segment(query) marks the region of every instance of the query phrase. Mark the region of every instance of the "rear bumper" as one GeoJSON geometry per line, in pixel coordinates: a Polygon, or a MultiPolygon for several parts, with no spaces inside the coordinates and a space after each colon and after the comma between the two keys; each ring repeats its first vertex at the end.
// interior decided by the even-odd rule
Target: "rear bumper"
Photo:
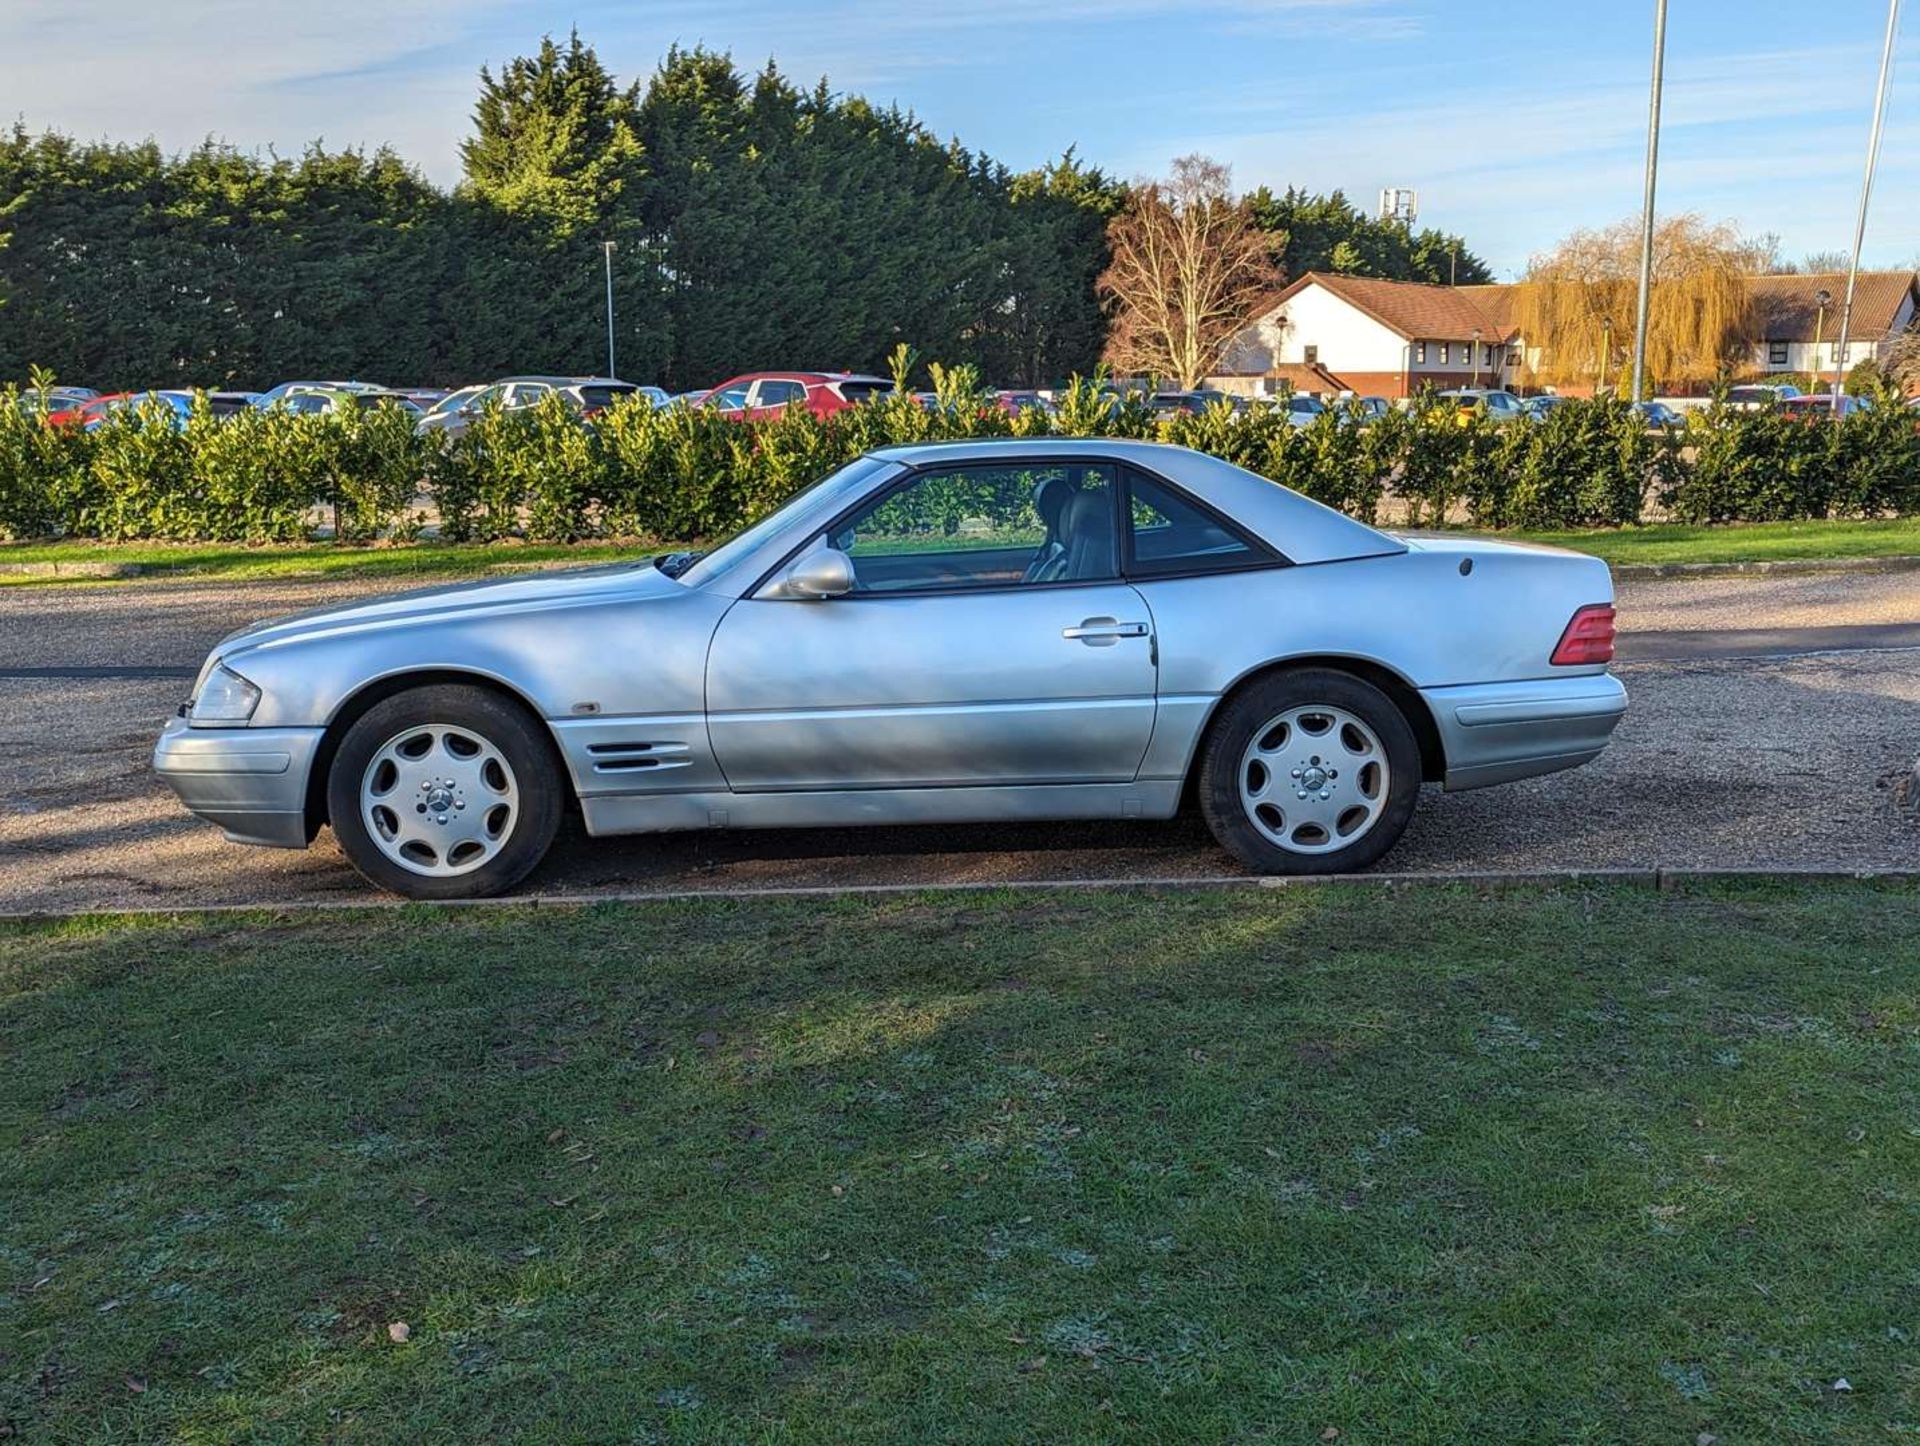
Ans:
{"type": "Polygon", "coordinates": [[[1575,767],[1594,759],[1604,748],[1627,707],[1626,690],[1616,677],[1603,673],[1505,683],[1435,688],[1422,690],[1437,725],[1446,760],[1445,787],[1450,791],[1486,786],[1575,767]]]}
{"type": "Polygon", "coordinates": [[[194,729],[182,718],[169,719],[155,747],[152,766],[193,814],[220,827],[231,841],[301,849],[312,840],[306,810],[309,774],[324,731],[318,728],[233,729],[194,729]]]}

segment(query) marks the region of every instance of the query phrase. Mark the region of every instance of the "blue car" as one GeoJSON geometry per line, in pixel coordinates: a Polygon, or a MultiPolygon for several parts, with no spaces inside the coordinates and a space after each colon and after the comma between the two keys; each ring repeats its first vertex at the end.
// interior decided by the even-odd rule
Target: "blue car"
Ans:
{"type": "Polygon", "coordinates": [[[83,425],[85,431],[96,431],[111,413],[140,409],[155,403],[165,406],[171,413],[175,431],[184,430],[192,411],[193,393],[181,390],[158,390],[110,397],[89,406],[83,425]]]}

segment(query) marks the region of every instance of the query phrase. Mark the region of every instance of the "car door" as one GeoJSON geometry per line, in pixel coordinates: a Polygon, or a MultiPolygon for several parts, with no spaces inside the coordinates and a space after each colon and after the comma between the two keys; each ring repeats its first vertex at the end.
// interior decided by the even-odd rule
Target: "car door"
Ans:
{"type": "Polygon", "coordinates": [[[856,584],[845,596],[799,601],[766,586],[738,602],[722,620],[710,648],[707,682],[708,729],[718,762],[735,791],[822,790],[1128,782],[1135,777],[1153,731],[1156,671],[1149,615],[1137,591],[1119,579],[1115,556],[1117,477],[1107,464],[1009,461],[992,465],[936,468],[907,477],[802,547],[836,547],[850,559],[856,584]]]}

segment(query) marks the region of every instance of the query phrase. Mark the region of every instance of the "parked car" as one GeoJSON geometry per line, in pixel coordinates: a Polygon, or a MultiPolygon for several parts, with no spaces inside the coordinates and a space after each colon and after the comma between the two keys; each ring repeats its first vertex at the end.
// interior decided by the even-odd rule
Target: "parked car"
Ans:
{"type": "Polygon", "coordinates": [[[1328,409],[1319,398],[1303,393],[1294,393],[1274,404],[1285,409],[1289,424],[1296,428],[1304,428],[1311,425],[1316,418],[1328,409]]]}
{"type": "Polygon", "coordinates": [[[78,407],[101,396],[97,390],[83,387],[56,386],[44,389],[27,387],[18,394],[17,403],[20,412],[25,415],[44,413],[49,416],[78,407]]]}
{"type": "Polygon", "coordinates": [[[1871,398],[1842,395],[1838,401],[1829,393],[1800,395],[1782,400],[1779,404],[1780,411],[1791,415],[1817,417],[1843,417],[1873,409],[1871,398]]]}
{"type": "Polygon", "coordinates": [[[590,417],[623,397],[644,393],[650,401],[665,394],[657,388],[644,388],[612,378],[539,375],[510,377],[474,390],[461,402],[426,414],[415,430],[422,435],[435,431],[450,438],[463,435],[473,419],[491,406],[510,411],[534,406],[556,393],[581,415],[590,417]]]}
{"type": "Polygon", "coordinates": [[[802,404],[816,416],[826,416],[868,400],[889,395],[894,390],[892,382],[882,377],[850,373],[802,372],[757,372],[735,377],[710,390],[699,404],[737,418],[757,420],[775,416],[793,404],[802,404]]]}
{"type": "Polygon", "coordinates": [[[264,410],[272,407],[296,391],[380,391],[386,389],[378,384],[359,381],[319,380],[305,380],[283,382],[255,396],[252,405],[257,409],[264,410]]]}
{"type": "Polygon", "coordinates": [[[438,416],[457,410],[487,388],[486,384],[472,384],[449,392],[425,408],[425,416],[430,417],[438,416]]]}
{"type": "Polygon", "coordinates": [[[449,389],[444,388],[412,387],[388,388],[390,394],[402,396],[409,400],[425,414],[450,395],[449,389]]]}
{"type": "Polygon", "coordinates": [[[220,390],[206,393],[209,408],[215,417],[224,419],[249,410],[259,394],[247,391],[220,390]]]}
{"type": "Polygon", "coordinates": [[[1010,415],[1016,415],[1025,410],[1039,410],[1050,416],[1058,413],[1058,403],[1036,390],[1002,389],[995,394],[999,407],[1010,415]]]}
{"type": "Polygon", "coordinates": [[[169,389],[129,393],[119,393],[98,397],[66,412],[49,415],[48,425],[79,427],[87,431],[97,430],[112,413],[144,409],[150,413],[155,407],[166,409],[175,430],[183,430],[192,414],[193,393],[185,390],[169,389]]]}
{"type": "Polygon", "coordinates": [[[1441,391],[1437,395],[1440,400],[1455,405],[1463,414],[1482,413],[1497,423],[1523,419],[1527,416],[1525,407],[1520,398],[1502,389],[1492,388],[1460,388],[1441,391]]]}
{"type": "Polygon", "coordinates": [[[1726,406],[1744,410],[1754,410],[1772,406],[1804,395],[1797,386],[1787,383],[1775,384],[1744,384],[1730,388],[1726,395],[1726,406]]]}
{"type": "Polygon", "coordinates": [[[298,414],[335,414],[386,406],[397,408],[416,418],[424,417],[423,409],[405,393],[391,390],[348,390],[325,388],[302,388],[285,395],[278,404],[281,409],[298,414]]]}
{"type": "Polygon", "coordinates": [[[1666,404],[1656,400],[1647,400],[1630,404],[1630,409],[1644,420],[1649,430],[1662,430],[1686,425],[1684,417],[1666,404]]]}
{"type": "Polygon", "coordinates": [[[1380,419],[1392,410],[1391,404],[1385,398],[1377,396],[1347,396],[1339,400],[1336,405],[1343,419],[1347,419],[1364,425],[1380,419]]]}
{"type": "Polygon", "coordinates": [[[1153,394],[1148,400],[1156,416],[1165,417],[1180,414],[1197,415],[1218,404],[1226,404],[1237,414],[1244,412],[1246,407],[1244,399],[1219,390],[1202,388],[1189,391],[1164,391],[1153,394]]]}
{"type": "Polygon", "coordinates": [[[667,404],[673,406],[690,407],[700,405],[711,394],[710,389],[695,389],[672,395],[667,404]]]}
{"type": "Polygon", "coordinates": [[[1218,841],[1249,868],[1277,874],[1356,870],[1381,859],[1408,824],[1423,780],[1459,790],[1554,772],[1595,758],[1626,709],[1625,691],[1611,675],[1614,589],[1605,563],[1580,554],[1464,536],[1393,536],[1210,455],[1131,440],[1046,438],[888,446],[848,463],[712,551],[418,591],[253,625],[218,643],[155,748],[154,766],[190,809],[237,841],[303,848],[328,823],[351,861],[377,886],[415,897],[465,897],[509,889],[541,861],[564,814],[577,807],[591,835],[697,829],[1172,817],[1191,788],[1218,841]],[[943,522],[955,497],[967,499],[959,535],[943,522]]]}
{"type": "Polygon", "coordinates": [[[1536,422],[1543,421],[1550,412],[1565,404],[1569,399],[1563,396],[1551,394],[1544,394],[1526,399],[1522,403],[1522,409],[1528,419],[1536,422]]]}

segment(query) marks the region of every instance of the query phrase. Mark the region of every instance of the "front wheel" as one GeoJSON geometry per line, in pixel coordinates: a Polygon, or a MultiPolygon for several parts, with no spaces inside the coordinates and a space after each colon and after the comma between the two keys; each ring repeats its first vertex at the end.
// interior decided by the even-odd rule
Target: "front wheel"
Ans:
{"type": "Polygon", "coordinates": [[[1218,842],[1249,868],[1271,875],[1359,871],[1382,858],[1404,832],[1416,802],[1422,773],[1418,744],[1405,717],[1382,691],[1357,677],[1330,669],[1302,669],[1258,681],[1228,704],[1209,731],[1202,754],[1199,791],[1203,815],[1218,842]]]}
{"type": "Polygon", "coordinates": [[[380,888],[416,899],[481,898],[502,892],[521,881],[543,858],[557,830],[563,806],[562,781],[550,743],[523,708],[485,689],[466,685],[432,685],[408,690],[378,702],[350,727],[333,760],[327,787],[329,816],[342,848],[358,870],[380,888]]]}

